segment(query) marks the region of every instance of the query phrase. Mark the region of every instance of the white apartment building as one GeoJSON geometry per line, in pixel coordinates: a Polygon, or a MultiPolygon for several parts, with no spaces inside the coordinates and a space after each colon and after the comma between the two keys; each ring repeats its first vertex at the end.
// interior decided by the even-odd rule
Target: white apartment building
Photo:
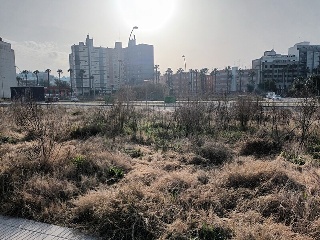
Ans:
{"type": "Polygon", "coordinates": [[[145,80],[152,80],[154,77],[154,53],[152,45],[142,44],[136,44],[136,39],[129,39],[129,43],[127,48],[123,48],[121,42],[116,42],[114,48],[94,47],[93,45],[93,41],[87,34],[86,42],[79,42],[79,44],[71,47],[72,52],[69,56],[70,69],[72,69],[70,76],[71,85],[75,93],[79,95],[88,95],[92,93],[92,91],[100,93],[109,93],[118,89],[125,85],[132,85],[143,84],[145,80]]]}
{"type": "Polygon", "coordinates": [[[0,40],[0,91],[0,98],[11,98],[11,96],[10,87],[14,87],[17,86],[16,76],[15,71],[15,57],[14,50],[11,49],[11,45],[12,44],[4,42],[1,37],[0,40]]]}
{"type": "Polygon", "coordinates": [[[266,83],[267,85],[270,81],[274,81],[275,84],[280,93],[286,92],[296,77],[297,77],[298,73],[299,58],[294,54],[285,55],[277,54],[273,49],[270,51],[265,51],[263,56],[260,58],[252,61],[252,68],[255,72],[258,80],[257,83],[262,85],[266,83]]]}
{"type": "Polygon", "coordinates": [[[72,52],[69,56],[70,69],[72,69],[70,76],[71,85],[76,95],[86,95],[109,92],[119,89],[124,83],[125,76],[124,67],[124,53],[121,42],[115,42],[115,48],[93,47],[93,41],[87,34],[86,42],[79,42],[79,44],[71,47],[72,52]]]}
{"type": "Polygon", "coordinates": [[[296,44],[288,50],[289,55],[294,55],[298,58],[299,64],[299,69],[300,75],[305,77],[311,74],[315,73],[319,74],[320,66],[320,45],[310,45],[310,42],[302,42],[296,44]]]}

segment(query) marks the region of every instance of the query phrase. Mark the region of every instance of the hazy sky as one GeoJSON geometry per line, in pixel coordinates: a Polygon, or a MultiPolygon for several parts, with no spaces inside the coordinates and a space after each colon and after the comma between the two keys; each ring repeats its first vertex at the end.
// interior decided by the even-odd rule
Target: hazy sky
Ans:
{"type": "Polygon", "coordinates": [[[16,57],[16,65],[21,69],[33,70],[37,69],[41,71],[50,68],[55,72],[60,67],[67,76],[68,62],[68,55],[71,51],[71,45],[84,41],[88,32],[93,37],[95,46],[114,47],[114,41],[123,41],[123,47],[127,46],[129,35],[133,26],[139,26],[139,30],[133,30],[138,43],[145,43],[154,45],[155,55],[155,64],[159,64],[162,74],[169,66],[174,70],[184,66],[182,55],[186,56],[187,68],[223,68],[229,65],[251,68],[251,60],[261,57],[264,51],[274,48],[278,53],[287,54],[288,48],[301,41],[309,41],[313,44],[320,44],[320,0],[315,0],[0,0],[0,37],[12,44],[16,57]]]}

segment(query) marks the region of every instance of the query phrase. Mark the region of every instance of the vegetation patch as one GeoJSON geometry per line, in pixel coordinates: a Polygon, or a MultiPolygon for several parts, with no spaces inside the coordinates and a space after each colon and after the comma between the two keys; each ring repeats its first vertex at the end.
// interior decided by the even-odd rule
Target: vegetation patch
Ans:
{"type": "Polygon", "coordinates": [[[213,143],[208,143],[198,149],[198,152],[200,156],[206,159],[206,161],[199,159],[192,162],[197,162],[202,165],[220,165],[228,162],[231,161],[232,157],[232,152],[225,146],[221,144],[213,143]]]}
{"type": "Polygon", "coordinates": [[[120,101],[115,92],[113,106],[92,108],[63,108],[53,105],[40,106],[35,103],[23,104],[16,103],[2,110],[0,125],[1,134],[0,141],[0,214],[22,217],[81,229],[104,239],[271,239],[319,239],[320,225],[320,181],[318,165],[299,157],[311,154],[315,159],[320,151],[318,137],[319,125],[314,104],[308,112],[308,101],[300,111],[290,109],[290,115],[276,108],[262,108],[258,99],[238,99],[236,104],[225,97],[204,103],[190,101],[183,106],[178,106],[171,112],[157,108],[141,109],[120,101]],[[5,136],[19,136],[19,141],[15,142],[5,136]],[[297,154],[292,151],[283,149],[296,149],[297,154]]]}
{"type": "Polygon", "coordinates": [[[223,228],[218,226],[217,227],[211,226],[204,224],[199,231],[198,234],[199,239],[208,240],[225,240],[232,239],[232,232],[231,230],[227,228],[223,228]]]}
{"type": "Polygon", "coordinates": [[[275,154],[280,152],[282,147],[282,146],[275,142],[271,140],[263,139],[256,139],[252,140],[249,140],[245,142],[240,151],[240,154],[245,156],[252,155],[260,157],[263,156],[275,154]]]}

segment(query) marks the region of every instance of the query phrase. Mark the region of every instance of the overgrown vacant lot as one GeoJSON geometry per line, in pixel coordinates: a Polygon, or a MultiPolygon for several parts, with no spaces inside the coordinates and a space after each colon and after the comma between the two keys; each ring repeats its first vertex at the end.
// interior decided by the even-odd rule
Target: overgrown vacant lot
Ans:
{"type": "Polygon", "coordinates": [[[287,239],[320,239],[320,173],[319,169],[320,149],[319,119],[317,103],[312,99],[307,99],[294,109],[277,108],[273,106],[264,109],[257,100],[252,98],[240,98],[232,107],[222,100],[218,104],[205,106],[200,103],[190,103],[171,112],[154,109],[148,112],[144,109],[135,109],[119,102],[110,109],[43,106],[31,103],[17,104],[1,109],[0,136],[0,214],[22,217],[77,228],[107,239],[287,239]]]}

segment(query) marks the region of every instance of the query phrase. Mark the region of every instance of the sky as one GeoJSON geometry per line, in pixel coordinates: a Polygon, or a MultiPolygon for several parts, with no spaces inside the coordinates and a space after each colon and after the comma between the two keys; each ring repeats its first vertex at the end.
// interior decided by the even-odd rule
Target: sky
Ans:
{"type": "Polygon", "coordinates": [[[5,41],[11,43],[15,52],[17,72],[24,70],[37,70],[42,71],[49,68],[54,71],[61,68],[66,76],[69,67],[68,56],[71,51],[71,45],[84,41],[88,33],[94,40],[94,46],[113,47],[116,41],[121,41],[126,48],[128,39],[133,26],[139,26],[133,32],[137,40],[137,44],[144,43],[154,45],[155,64],[159,65],[162,74],[167,68],[171,68],[175,71],[179,68],[184,68],[184,55],[187,70],[206,68],[210,71],[214,68],[222,69],[228,66],[238,66],[242,68],[251,68],[251,61],[261,57],[264,51],[274,49],[277,53],[288,54],[288,48],[299,42],[308,41],[312,44],[320,44],[320,0],[314,0],[89,0],[0,0],[0,36],[5,41]]]}

